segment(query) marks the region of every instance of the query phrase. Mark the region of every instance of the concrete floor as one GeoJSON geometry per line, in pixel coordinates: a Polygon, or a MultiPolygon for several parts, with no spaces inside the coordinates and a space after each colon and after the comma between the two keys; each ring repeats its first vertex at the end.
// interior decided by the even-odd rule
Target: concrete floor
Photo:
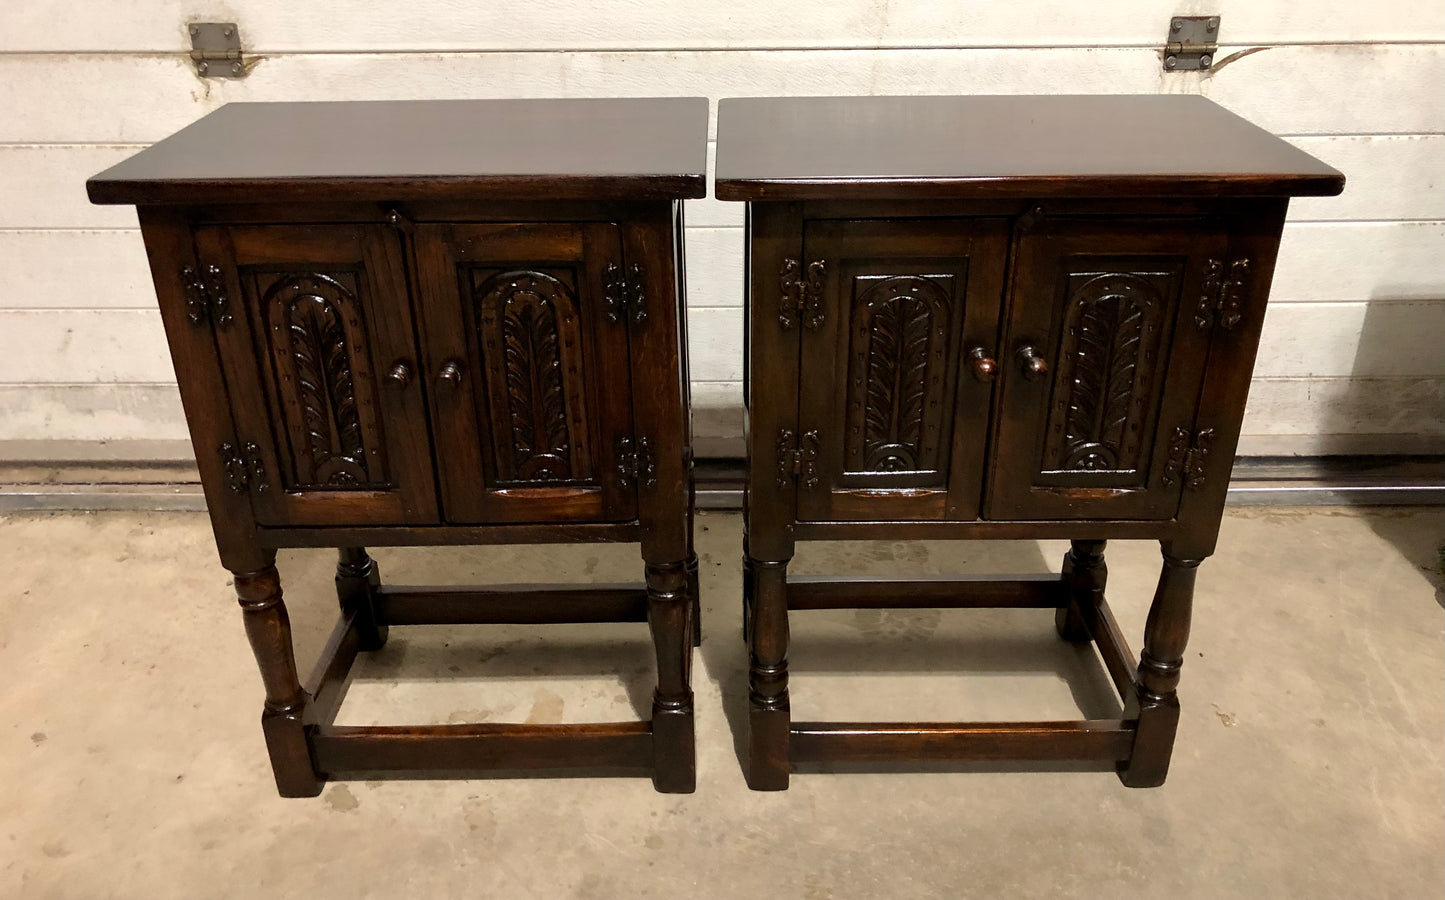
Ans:
{"type": "MultiPolygon", "coordinates": [[[[1173,771],[1163,789],[1132,791],[1100,772],[934,771],[796,774],[786,794],[749,793],[734,755],[746,681],[738,615],[740,518],[730,513],[700,516],[705,638],[696,669],[699,789],[693,796],[656,795],[647,780],[594,778],[334,783],[316,800],[277,799],[258,727],[261,687],[202,514],[48,514],[0,518],[0,898],[431,897],[955,898],[1157,896],[1185,898],[1417,898],[1439,896],[1445,874],[1445,657],[1437,547],[1445,533],[1441,510],[1230,510],[1217,556],[1201,569],[1173,771]]],[[[797,718],[1062,718],[1118,712],[1092,655],[1055,639],[1049,612],[922,611],[811,612],[794,615],[793,702],[797,718]]],[[[650,696],[651,662],[643,626],[394,630],[389,646],[359,667],[341,722],[596,721],[639,717],[650,696]]],[[[395,583],[545,580],[636,580],[640,571],[631,546],[377,551],[384,578],[395,583]]],[[[882,574],[1050,571],[1067,545],[898,543],[805,545],[793,570],[882,574]]],[[[294,551],[280,558],[304,672],[335,614],[328,551],[294,551]]],[[[1111,602],[1136,648],[1159,557],[1154,545],[1117,542],[1109,547],[1111,602]]]]}

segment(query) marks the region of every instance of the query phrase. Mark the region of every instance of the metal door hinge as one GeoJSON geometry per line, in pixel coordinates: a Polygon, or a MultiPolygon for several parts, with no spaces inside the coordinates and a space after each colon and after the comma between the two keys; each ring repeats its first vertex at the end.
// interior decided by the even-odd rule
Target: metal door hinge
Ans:
{"type": "Polygon", "coordinates": [[[776,478],[778,487],[787,487],[792,479],[797,479],[800,486],[810,489],[818,486],[820,481],[817,471],[817,460],[820,450],[819,434],[816,430],[807,431],[795,439],[793,430],[785,428],[779,430],[776,442],[777,460],[776,478]]]}
{"type": "Polygon", "coordinates": [[[240,448],[229,442],[224,442],[218,447],[229,489],[235,493],[244,493],[249,487],[257,492],[265,492],[269,486],[266,479],[266,474],[258,445],[253,442],[247,442],[240,448]]]}
{"type": "Polygon", "coordinates": [[[242,56],[239,28],[235,23],[191,22],[187,27],[192,47],[190,55],[194,63],[197,74],[203,77],[233,79],[246,77],[249,71],[242,56]]]}
{"type": "Polygon", "coordinates": [[[808,263],[804,274],[798,259],[784,259],[780,274],[780,297],[778,320],[782,329],[790,329],[796,326],[800,317],[804,327],[815,331],[825,320],[822,298],[823,278],[826,272],[825,260],[816,260],[808,263]]]}
{"type": "Polygon", "coordinates": [[[187,319],[193,326],[202,326],[209,320],[218,328],[226,328],[234,321],[230,311],[222,270],[213,265],[204,265],[199,268],[186,264],[180,271],[185,298],[187,319]]]}
{"type": "Polygon", "coordinates": [[[1214,428],[1203,429],[1192,434],[1184,427],[1176,427],[1172,435],[1161,483],[1168,488],[1182,481],[1188,490],[1197,490],[1204,485],[1208,455],[1215,436],[1214,428]]]}
{"type": "Polygon", "coordinates": [[[1163,52],[1163,66],[1166,71],[1190,71],[1211,69],[1218,48],[1218,38],[1220,30],[1220,16],[1174,16],[1171,20],[1163,52]]]}
{"type": "Polygon", "coordinates": [[[1195,323],[1200,330],[1208,330],[1217,319],[1219,326],[1229,331],[1242,321],[1242,308],[1251,262],[1248,257],[1230,260],[1227,265],[1223,260],[1212,258],[1207,261],[1204,283],[1196,310],[1195,323]]]}
{"type": "Polygon", "coordinates": [[[643,270],[640,264],[634,263],[628,266],[625,273],[622,266],[615,263],[609,263],[606,270],[607,279],[604,292],[607,318],[613,322],[622,322],[630,318],[634,324],[643,324],[647,318],[647,309],[643,270]]]}
{"type": "Polygon", "coordinates": [[[616,442],[617,471],[621,482],[625,485],[634,483],[643,488],[650,488],[656,485],[656,462],[647,437],[632,438],[624,437],[616,442]]]}

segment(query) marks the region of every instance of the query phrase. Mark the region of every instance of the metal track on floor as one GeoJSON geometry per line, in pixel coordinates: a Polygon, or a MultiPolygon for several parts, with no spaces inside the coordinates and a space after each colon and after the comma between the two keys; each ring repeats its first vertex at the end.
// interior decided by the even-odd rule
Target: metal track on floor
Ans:
{"type": "MultiPolygon", "coordinates": [[[[1445,505],[1445,457],[1338,457],[1292,458],[1254,457],[1237,460],[1227,502],[1236,506],[1360,506],[1445,505]]],[[[193,467],[182,464],[94,463],[85,466],[11,463],[0,469],[0,513],[31,511],[205,511],[205,500],[193,467]]],[[[744,470],[742,460],[710,459],[697,461],[697,502],[700,509],[732,510],[741,509],[744,470]]]]}

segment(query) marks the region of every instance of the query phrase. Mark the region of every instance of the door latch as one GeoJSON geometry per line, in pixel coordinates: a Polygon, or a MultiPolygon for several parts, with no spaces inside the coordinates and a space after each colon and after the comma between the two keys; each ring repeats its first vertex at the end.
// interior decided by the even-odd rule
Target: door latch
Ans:
{"type": "Polygon", "coordinates": [[[817,461],[820,451],[819,433],[815,430],[810,430],[795,438],[794,431],[783,427],[778,433],[776,442],[777,460],[777,487],[786,488],[794,478],[802,488],[814,489],[821,483],[817,471],[817,461]]]}
{"type": "Polygon", "coordinates": [[[620,323],[630,318],[634,324],[643,324],[647,318],[647,306],[644,286],[644,274],[641,264],[631,263],[624,272],[623,267],[615,263],[609,263],[606,270],[607,280],[604,290],[607,318],[614,323],[620,323]]]}
{"type": "Polygon", "coordinates": [[[822,296],[824,276],[826,272],[826,263],[823,259],[809,262],[804,273],[798,260],[789,258],[783,261],[780,273],[780,298],[778,319],[781,327],[786,330],[794,328],[801,317],[803,327],[813,331],[821,326],[825,318],[822,296]]]}

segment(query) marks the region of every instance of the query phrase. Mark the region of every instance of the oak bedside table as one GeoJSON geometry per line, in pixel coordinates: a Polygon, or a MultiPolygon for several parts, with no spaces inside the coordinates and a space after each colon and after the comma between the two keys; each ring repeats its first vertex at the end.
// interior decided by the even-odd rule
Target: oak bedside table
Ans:
{"type": "Polygon", "coordinates": [[[650,772],[658,791],[694,790],[691,654],[697,620],[680,200],[704,196],[708,102],[692,99],[461,101],[231,104],[89,181],[92,201],[136,205],[222,563],[233,572],[247,632],[265,683],[263,728],[281,795],[314,796],[325,780],[381,771],[407,773],[592,767],[650,772]],[[382,646],[392,625],[648,621],[659,664],[651,721],[608,724],[345,727],[333,724],[355,655],[382,646]],[[391,587],[383,584],[365,546],[640,541],[646,583],[610,586],[391,587]],[[299,681],[274,555],[280,547],[338,547],[341,617],[311,678],[299,681]]]}
{"type": "Polygon", "coordinates": [[[1340,193],[1341,173],[1198,96],[731,98],[719,103],[716,197],[748,202],[747,353],[748,475],[746,509],[745,629],[750,649],[749,783],[756,789],[785,789],[795,762],[905,760],[1087,760],[1114,765],[1127,786],[1158,786],[1167,772],[1179,710],[1176,694],[1197,567],[1215,546],[1288,197],[1340,193]],[[789,611],[849,607],[1052,607],[1063,639],[1096,642],[1122,703],[1119,718],[1087,721],[944,723],[791,723],[787,665],[789,611]],[[837,539],[1070,539],[1061,575],[1010,581],[787,579],[795,542],[837,539]],[[1158,539],[1164,560],[1137,664],[1105,600],[1105,540],[1158,539]]]}

